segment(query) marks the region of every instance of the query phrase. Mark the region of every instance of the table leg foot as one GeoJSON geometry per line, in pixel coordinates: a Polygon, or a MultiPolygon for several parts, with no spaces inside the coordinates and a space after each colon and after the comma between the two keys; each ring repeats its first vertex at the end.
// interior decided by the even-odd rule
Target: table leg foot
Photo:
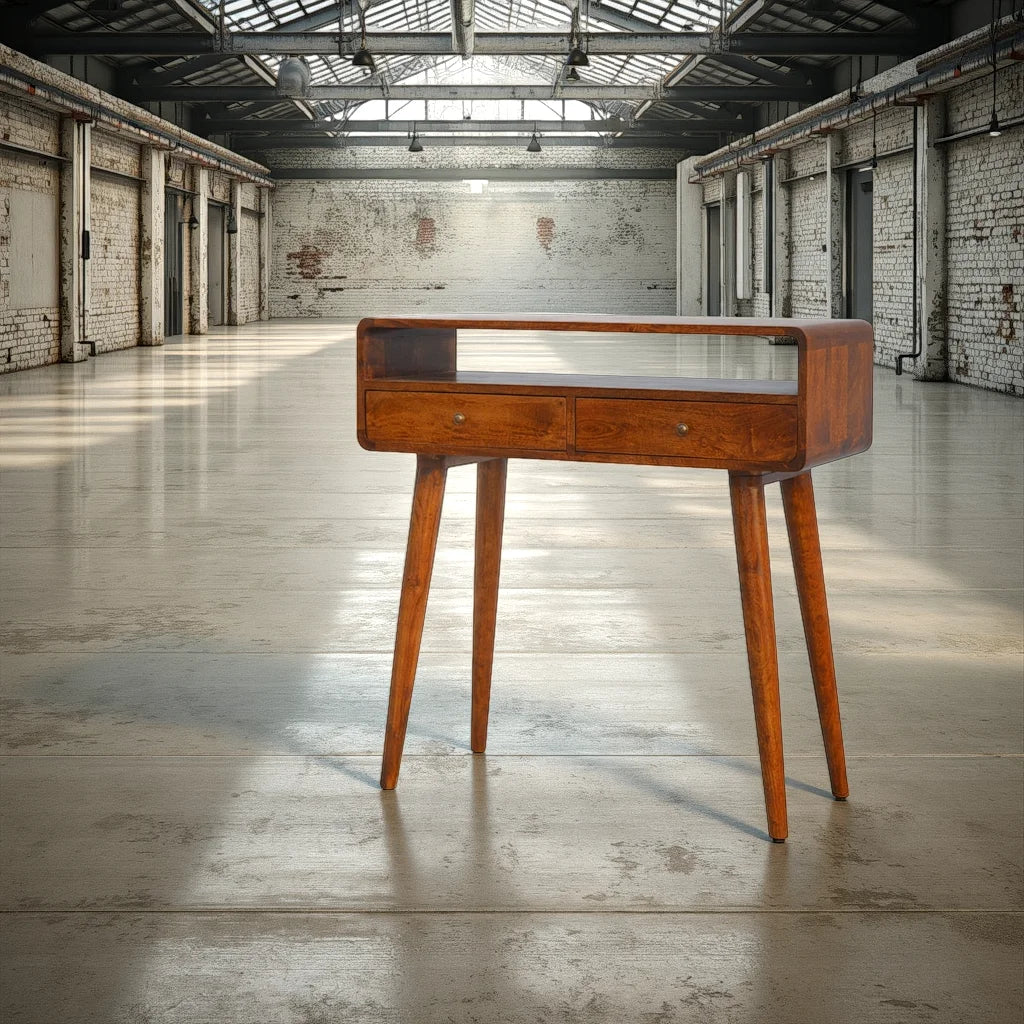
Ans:
{"type": "Polygon", "coordinates": [[[483,753],[486,747],[498,593],[507,471],[507,459],[496,459],[478,463],[477,478],[472,676],[471,747],[473,753],[483,753]]]}
{"type": "Polygon", "coordinates": [[[756,728],[769,834],[774,841],[783,841],[788,835],[777,652],[763,481],[760,477],[730,473],[730,488],[741,597],[756,728]]]}
{"type": "Polygon", "coordinates": [[[845,799],[849,793],[828,612],[811,473],[805,473],[781,482],[781,488],[812,678],[825,749],[832,793],[838,799],[845,799]]]}
{"type": "Polygon", "coordinates": [[[407,550],[398,618],[380,785],[385,790],[394,789],[397,784],[419,654],[440,521],[447,469],[444,458],[418,456],[407,550]]]}

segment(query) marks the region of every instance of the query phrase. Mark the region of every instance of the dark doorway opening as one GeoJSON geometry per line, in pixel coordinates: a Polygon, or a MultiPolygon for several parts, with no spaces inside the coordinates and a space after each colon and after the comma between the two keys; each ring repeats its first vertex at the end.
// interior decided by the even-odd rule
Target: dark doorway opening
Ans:
{"type": "Polygon", "coordinates": [[[873,322],[873,170],[851,170],[847,176],[846,231],[846,313],[848,317],[873,322]]]}
{"type": "Polygon", "coordinates": [[[184,242],[183,197],[176,193],[168,193],[165,198],[164,249],[164,288],[165,334],[170,336],[183,334],[183,254],[184,242]]]}
{"type": "Polygon", "coordinates": [[[706,266],[707,296],[707,307],[706,314],[710,316],[721,316],[721,208],[719,204],[706,207],[707,241],[706,266]]]}

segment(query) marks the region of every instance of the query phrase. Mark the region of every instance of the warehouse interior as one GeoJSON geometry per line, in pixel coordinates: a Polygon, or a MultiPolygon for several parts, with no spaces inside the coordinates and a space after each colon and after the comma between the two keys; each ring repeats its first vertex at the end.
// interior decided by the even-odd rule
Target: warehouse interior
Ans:
{"type": "MultiPolygon", "coordinates": [[[[1016,0],[5,0],[0,1],[0,818],[0,1019],[6,1022],[338,1022],[547,1021],[1014,1022],[1024,1014],[1024,404],[1024,2],[1016,0]],[[831,799],[778,488],[768,494],[791,837],[776,845],[766,830],[725,473],[651,465],[510,461],[488,751],[472,754],[469,742],[475,479],[469,466],[450,472],[400,787],[377,785],[416,457],[361,449],[356,437],[356,322],[369,315],[490,313],[868,320],[874,331],[874,443],[869,451],[814,470],[851,796],[831,799]]],[[[460,344],[460,368],[793,381],[798,348],[776,337],[477,331],[460,344]]]]}

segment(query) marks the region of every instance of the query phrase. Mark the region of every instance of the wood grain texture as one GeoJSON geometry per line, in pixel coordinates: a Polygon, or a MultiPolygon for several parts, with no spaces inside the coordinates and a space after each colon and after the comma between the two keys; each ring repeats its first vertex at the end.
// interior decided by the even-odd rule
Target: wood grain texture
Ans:
{"type": "Polygon", "coordinates": [[[782,841],[788,834],[777,651],[763,482],[757,477],[731,473],[729,478],[742,607],[755,719],[769,834],[773,840],[782,841]]]}
{"type": "Polygon", "coordinates": [[[566,403],[565,398],[511,395],[488,396],[469,393],[401,392],[370,390],[365,393],[367,435],[377,446],[407,451],[423,451],[436,447],[452,452],[505,449],[518,452],[536,450],[564,450],[566,446],[566,403]]]}
{"type": "Polygon", "coordinates": [[[824,743],[832,793],[838,799],[845,799],[849,794],[830,627],[812,481],[809,472],[782,482],[781,489],[813,684],[824,743]]]}
{"type": "Polygon", "coordinates": [[[797,414],[794,406],[698,401],[666,401],[578,398],[576,402],[576,422],[575,441],[577,450],[614,454],[733,459],[739,461],[764,460],[785,462],[795,455],[797,414]]]}
{"type": "Polygon", "coordinates": [[[407,549],[398,618],[380,785],[385,790],[393,789],[397,783],[420,647],[442,509],[447,467],[443,459],[419,456],[417,464],[407,549]]]}
{"type": "Polygon", "coordinates": [[[436,455],[462,453],[634,464],[699,466],[748,472],[791,473],[865,450],[871,443],[872,331],[863,321],[769,319],[532,315],[514,317],[459,316],[443,317],[391,317],[364,319],[358,327],[358,433],[360,444],[371,450],[419,451],[436,455]],[[369,390],[429,394],[469,394],[564,400],[569,428],[579,399],[599,396],[627,400],[711,400],[712,404],[756,403],[764,420],[751,426],[748,444],[728,446],[728,454],[687,444],[682,452],[637,440],[609,446],[574,444],[574,430],[567,429],[563,443],[556,445],[553,433],[534,444],[527,432],[517,452],[514,430],[495,437],[486,423],[479,423],[479,430],[426,435],[414,425],[415,411],[388,417],[388,424],[372,419],[369,390]],[[644,377],[470,372],[457,370],[456,330],[474,330],[614,332],[638,334],[792,336],[798,347],[797,383],[764,381],[733,382],[644,377]],[[767,406],[788,404],[796,398],[796,420],[784,429],[767,406]],[[795,435],[795,443],[780,440],[785,432],[795,435]],[[757,447],[762,436],[775,442],[757,447]],[[419,448],[409,436],[419,433],[419,448]],[[408,414],[408,431],[400,421],[408,414]]]}
{"type": "Polygon", "coordinates": [[[473,753],[483,753],[486,747],[500,570],[507,469],[507,460],[492,460],[478,464],[477,476],[472,672],[471,746],[473,753]]]}

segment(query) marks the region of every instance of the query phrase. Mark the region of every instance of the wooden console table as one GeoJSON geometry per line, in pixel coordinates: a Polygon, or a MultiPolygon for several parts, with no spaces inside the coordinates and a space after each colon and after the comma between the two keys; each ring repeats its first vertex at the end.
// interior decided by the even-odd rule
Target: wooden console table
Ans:
{"type": "Polygon", "coordinates": [[[849,795],[810,468],[868,449],[871,441],[872,389],[872,331],[863,321],[650,317],[579,317],[537,314],[507,317],[419,316],[362,319],[358,327],[358,438],[364,449],[415,453],[418,457],[394,657],[381,780],[384,790],[396,787],[418,658],[448,467],[478,463],[473,627],[471,750],[485,750],[494,641],[507,459],[520,458],[693,467],[728,470],[743,615],[769,834],[778,843],[788,836],[776,642],[764,497],[765,484],[780,482],[816,699],[833,795],[841,801],[849,795]],[[458,329],[496,331],[546,331],[783,336],[794,338],[799,348],[797,381],[782,381],[462,371],[457,366],[458,329]]]}

